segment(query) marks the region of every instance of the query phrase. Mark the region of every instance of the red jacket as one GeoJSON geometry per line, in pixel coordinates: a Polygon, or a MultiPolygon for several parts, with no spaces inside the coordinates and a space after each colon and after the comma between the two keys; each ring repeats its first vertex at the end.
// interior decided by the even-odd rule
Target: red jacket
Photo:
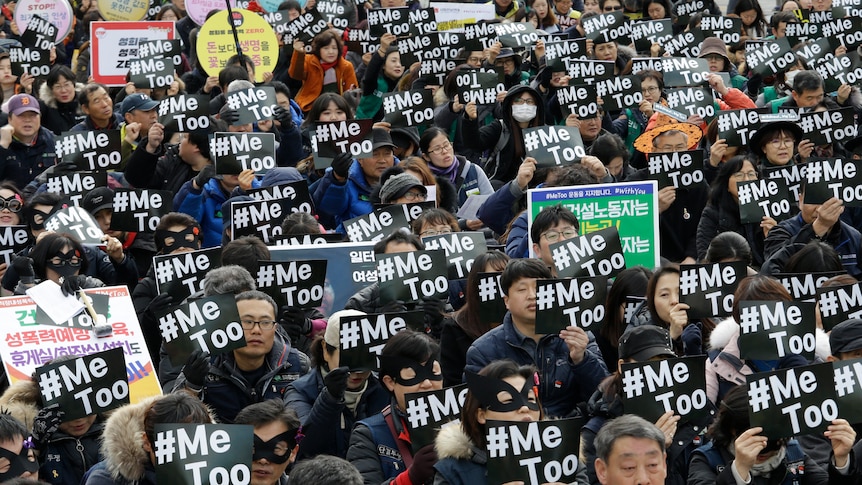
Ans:
{"type": "MultiPolygon", "coordinates": [[[[324,72],[319,59],[316,55],[310,55],[294,50],[288,72],[290,77],[303,82],[302,87],[296,95],[295,100],[299,105],[303,112],[308,112],[316,98],[321,94],[323,87],[324,72]]],[[[336,77],[338,88],[338,93],[343,95],[345,91],[359,87],[353,65],[342,57],[340,57],[335,67],[336,77]]]]}

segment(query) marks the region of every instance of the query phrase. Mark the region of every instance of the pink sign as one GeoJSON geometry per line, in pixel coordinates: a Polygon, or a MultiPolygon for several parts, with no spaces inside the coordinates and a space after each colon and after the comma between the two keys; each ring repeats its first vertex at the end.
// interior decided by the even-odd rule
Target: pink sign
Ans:
{"type": "Polygon", "coordinates": [[[62,41],[69,33],[72,27],[73,18],[73,14],[71,6],[69,2],[65,0],[20,0],[17,5],[14,14],[14,19],[21,34],[27,29],[30,19],[34,15],[38,15],[58,28],[56,43],[62,41]]]}

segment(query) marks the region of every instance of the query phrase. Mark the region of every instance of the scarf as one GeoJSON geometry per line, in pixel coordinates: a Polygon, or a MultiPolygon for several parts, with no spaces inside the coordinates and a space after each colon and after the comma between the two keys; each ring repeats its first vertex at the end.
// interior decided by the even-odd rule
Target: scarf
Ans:
{"type": "Polygon", "coordinates": [[[459,172],[460,162],[456,155],[453,162],[449,167],[445,168],[441,168],[436,166],[429,162],[428,166],[435,175],[440,176],[447,178],[454,184],[457,178],[459,172]]]}
{"type": "Polygon", "coordinates": [[[326,63],[321,60],[320,61],[321,66],[324,72],[335,67],[338,63],[340,59],[336,59],[336,60],[330,63],[326,63]]]}

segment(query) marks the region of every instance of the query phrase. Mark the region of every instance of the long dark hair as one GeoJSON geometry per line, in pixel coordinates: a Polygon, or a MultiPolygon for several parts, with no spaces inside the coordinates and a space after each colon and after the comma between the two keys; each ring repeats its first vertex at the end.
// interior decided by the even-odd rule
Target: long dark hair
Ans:
{"type": "Polygon", "coordinates": [[[742,155],[736,155],[720,166],[717,174],[710,187],[709,200],[709,204],[719,208],[723,199],[732,198],[728,190],[728,184],[731,177],[742,169],[745,161],[749,162],[760,175],[757,166],[756,160],[750,157],[742,155]]]}
{"type": "Polygon", "coordinates": [[[680,274],[679,265],[671,263],[661,267],[654,272],[648,283],[646,297],[647,304],[653,323],[666,329],[670,327],[670,322],[666,322],[660,319],[657,313],[655,302],[655,297],[657,290],[658,281],[662,277],[669,274],[675,274],[678,278],[680,274]]]}
{"type": "MultiPolygon", "coordinates": [[[[461,415],[461,427],[464,432],[477,447],[484,449],[486,441],[485,434],[485,425],[479,423],[477,418],[478,410],[482,407],[478,400],[468,391],[461,415]]],[[[532,366],[521,366],[509,359],[495,360],[477,373],[480,375],[500,380],[515,376],[522,376],[527,382],[528,386],[537,370],[532,366]]],[[[537,402],[540,397],[536,395],[537,402]]],[[[544,414],[539,414],[541,419],[544,414]]]]}
{"type": "Polygon", "coordinates": [[[46,279],[46,262],[57,255],[65,246],[69,246],[78,254],[81,264],[78,274],[81,275],[86,274],[88,267],[88,262],[82,245],[79,240],[72,235],[67,233],[49,233],[44,236],[34,247],[30,255],[33,260],[34,271],[37,278],[42,280],[46,279]]]}
{"type": "Polygon", "coordinates": [[[621,336],[626,328],[626,322],[623,314],[622,318],[617,309],[626,302],[627,296],[646,296],[648,285],[652,272],[643,266],[636,266],[624,270],[618,274],[607,295],[605,307],[606,314],[603,322],[598,331],[600,335],[606,338],[612,346],[616,347],[621,336]]]}
{"type": "Polygon", "coordinates": [[[500,264],[505,267],[510,258],[505,253],[496,250],[487,252],[476,257],[467,278],[465,305],[454,314],[454,319],[470,338],[477,339],[493,328],[489,323],[483,322],[479,313],[480,303],[478,291],[479,273],[485,272],[486,266],[500,264]]]}

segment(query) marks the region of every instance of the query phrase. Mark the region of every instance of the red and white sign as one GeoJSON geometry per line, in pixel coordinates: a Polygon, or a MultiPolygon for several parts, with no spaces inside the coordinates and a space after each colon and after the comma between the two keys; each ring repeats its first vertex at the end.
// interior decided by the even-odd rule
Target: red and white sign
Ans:
{"type": "Polygon", "coordinates": [[[125,85],[130,62],[139,58],[138,53],[138,47],[140,43],[151,40],[175,39],[175,23],[171,21],[150,21],[144,22],[126,21],[98,21],[91,23],[91,72],[95,81],[111,86],[120,86],[125,85]]]}

